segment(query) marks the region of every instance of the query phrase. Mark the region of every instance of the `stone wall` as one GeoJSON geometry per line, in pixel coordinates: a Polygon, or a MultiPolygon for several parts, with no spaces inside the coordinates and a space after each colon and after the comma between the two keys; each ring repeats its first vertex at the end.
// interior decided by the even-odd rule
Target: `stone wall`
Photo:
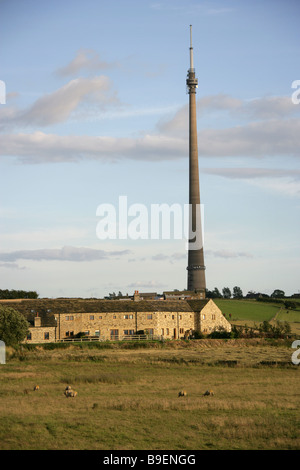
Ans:
{"type": "Polygon", "coordinates": [[[183,337],[186,332],[194,329],[195,320],[194,319],[194,312],[155,312],[151,311],[147,312],[134,312],[127,311],[125,312],[84,313],[77,313],[63,314],[59,315],[58,326],[59,333],[58,334],[61,339],[71,337],[81,332],[85,333],[89,336],[99,336],[104,339],[111,339],[112,335],[121,337],[141,331],[147,332],[155,336],[163,336],[169,339],[183,337]]]}
{"type": "Polygon", "coordinates": [[[56,327],[28,327],[29,335],[25,340],[26,343],[42,343],[55,342],[56,340],[56,327]]]}
{"type": "Polygon", "coordinates": [[[226,319],[219,308],[217,306],[211,299],[197,315],[196,330],[200,331],[205,334],[210,334],[214,330],[220,327],[224,328],[227,332],[231,331],[231,325],[226,319]]]}

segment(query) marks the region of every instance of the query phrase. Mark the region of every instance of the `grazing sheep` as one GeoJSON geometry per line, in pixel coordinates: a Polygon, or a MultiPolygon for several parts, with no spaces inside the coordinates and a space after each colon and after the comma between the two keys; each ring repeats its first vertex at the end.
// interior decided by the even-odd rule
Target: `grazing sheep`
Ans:
{"type": "Polygon", "coordinates": [[[178,397],[187,396],[187,392],[183,390],[178,393],[178,397]]]}
{"type": "Polygon", "coordinates": [[[35,385],[34,387],[34,391],[38,391],[39,389],[39,385],[35,385]]]}
{"type": "Polygon", "coordinates": [[[75,397],[77,396],[77,392],[72,390],[65,390],[65,393],[66,397],[75,397]]]}
{"type": "Polygon", "coordinates": [[[71,386],[68,385],[65,389],[65,391],[70,390],[71,390],[71,386]]]}
{"type": "Polygon", "coordinates": [[[214,392],[212,390],[208,390],[202,395],[207,396],[214,396],[214,392]]]}

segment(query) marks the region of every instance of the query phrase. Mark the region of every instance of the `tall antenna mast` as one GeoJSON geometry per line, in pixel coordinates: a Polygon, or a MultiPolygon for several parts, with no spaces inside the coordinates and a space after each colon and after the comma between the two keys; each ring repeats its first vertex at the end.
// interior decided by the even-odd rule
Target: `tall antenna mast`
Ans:
{"type": "Polygon", "coordinates": [[[192,25],[190,25],[190,70],[193,70],[194,68],[193,59],[193,55],[192,38],[192,25]]]}

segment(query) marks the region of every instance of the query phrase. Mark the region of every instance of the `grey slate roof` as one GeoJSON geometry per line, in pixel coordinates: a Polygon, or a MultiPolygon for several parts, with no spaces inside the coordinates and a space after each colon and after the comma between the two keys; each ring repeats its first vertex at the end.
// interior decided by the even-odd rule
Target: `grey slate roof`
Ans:
{"type": "Polygon", "coordinates": [[[10,306],[24,315],[28,321],[33,322],[34,318],[37,314],[41,316],[43,326],[55,326],[55,315],[65,313],[93,313],[110,312],[114,313],[119,312],[187,312],[200,311],[207,303],[210,299],[196,300],[142,300],[138,301],[128,300],[100,300],[94,299],[90,300],[82,299],[35,299],[30,300],[12,301],[9,302],[1,301],[0,305],[10,306]]]}

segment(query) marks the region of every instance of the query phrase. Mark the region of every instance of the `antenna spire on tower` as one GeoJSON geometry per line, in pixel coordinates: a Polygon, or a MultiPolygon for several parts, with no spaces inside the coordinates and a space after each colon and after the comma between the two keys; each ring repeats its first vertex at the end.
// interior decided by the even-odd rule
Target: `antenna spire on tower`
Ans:
{"type": "Polygon", "coordinates": [[[192,25],[190,25],[190,69],[192,70],[194,68],[193,61],[193,55],[192,38],[192,25]]]}

